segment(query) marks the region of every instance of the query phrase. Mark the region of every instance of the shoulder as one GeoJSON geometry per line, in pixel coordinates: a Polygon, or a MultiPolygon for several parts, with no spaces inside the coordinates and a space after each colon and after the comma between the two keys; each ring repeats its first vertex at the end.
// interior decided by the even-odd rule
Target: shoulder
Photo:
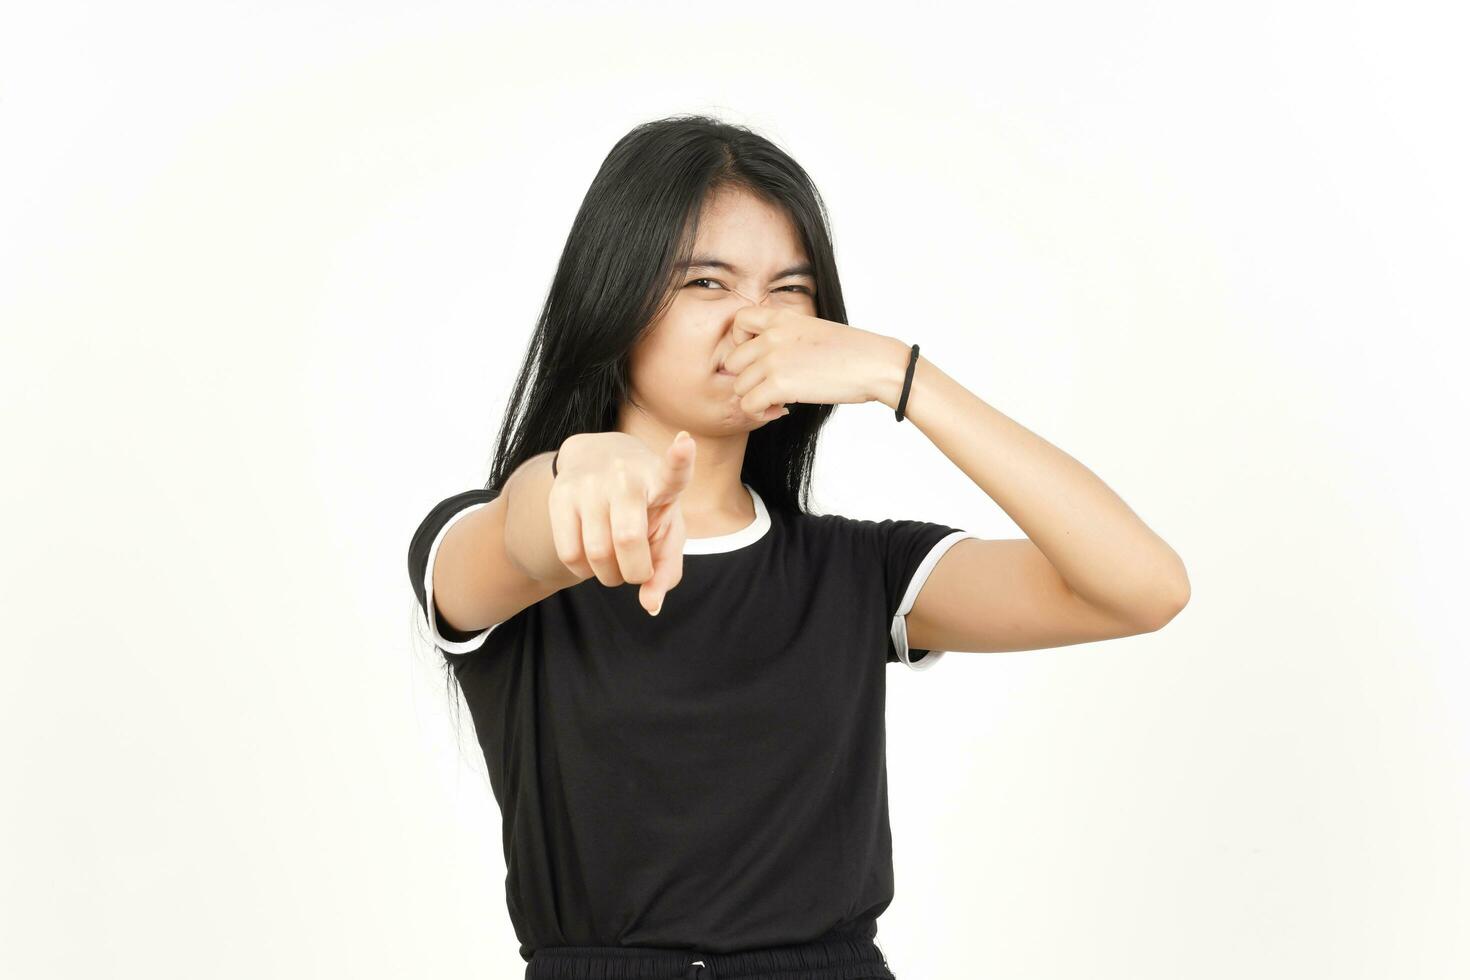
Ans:
{"type": "Polygon", "coordinates": [[[827,550],[870,546],[876,539],[876,523],[840,514],[793,513],[787,517],[786,535],[793,543],[827,550]]]}
{"type": "Polygon", "coordinates": [[[796,515],[793,523],[808,535],[885,550],[916,544],[932,543],[957,530],[951,526],[920,519],[891,517],[887,518],[864,518],[835,514],[806,514],[796,515]]]}

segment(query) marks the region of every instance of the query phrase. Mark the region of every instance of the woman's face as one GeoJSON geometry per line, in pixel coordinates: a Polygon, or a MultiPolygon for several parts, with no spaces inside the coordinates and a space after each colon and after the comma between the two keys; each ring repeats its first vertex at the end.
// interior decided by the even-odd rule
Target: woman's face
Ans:
{"type": "Polygon", "coordinates": [[[734,328],[734,314],[743,307],[755,303],[816,315],[814,278],[794,223],[783,212],[742,189],[728,188],[711,194],[701,211],[690,267],[675,275],[673,301],[631,353],[631,379],[636,405],[672,430],[685,429],[696,435],[719,435],[751,430],[767,423],[754,420],[739,408],[739,398],[733,391],[734,376],[718,372],[722,359],[750,335],[734,328]]]}

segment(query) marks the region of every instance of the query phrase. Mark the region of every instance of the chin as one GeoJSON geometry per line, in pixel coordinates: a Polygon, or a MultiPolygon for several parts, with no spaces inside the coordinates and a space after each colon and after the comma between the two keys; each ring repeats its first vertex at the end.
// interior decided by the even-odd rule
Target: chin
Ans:
{"type": "Polygon", "coordinates": [[[720,421],[720,428],[727,430],[749,430],[763,426],[765,422],[752,419],[737,407],[732,407],[724,413],[720,421]]]}

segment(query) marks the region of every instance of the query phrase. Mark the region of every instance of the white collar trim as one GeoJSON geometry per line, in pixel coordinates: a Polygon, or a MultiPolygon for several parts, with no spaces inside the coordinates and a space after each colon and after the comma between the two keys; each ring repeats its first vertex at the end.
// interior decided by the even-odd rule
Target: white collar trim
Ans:
{"type": "Polygon", "coordinates": [[[722,535],[699,538],[686,538],[682,554],[706,554],[730,552],[753,543],[766,534],[772,522],[761,496],[748,484],[742,483],[751,496],[755,512],[755,519],[744,528],[722,535]]]}

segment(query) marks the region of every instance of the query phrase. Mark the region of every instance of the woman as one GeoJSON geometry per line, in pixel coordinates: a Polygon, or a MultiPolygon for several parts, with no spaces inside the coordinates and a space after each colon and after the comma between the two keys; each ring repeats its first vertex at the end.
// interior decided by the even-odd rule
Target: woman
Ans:
{"type": "Polygon", "coordinates": [[[510,403],[488,485],[440,500],[418,526],[409,548],[409,572],[423,618],[469,706],[503,818],[507,904],[530,979],[816,975],[829,980],[894,979],[875,941],[877,918],[894,898],[884,736],[885,665],[930,669],[945,651],[1015,650],[1083,642],[1159,629],[1187,602],[1188,582],[1179,557],[1085,467],[964,390],[903,339],[848,325],[822,201],[803,169],[764,137],[705,116],[679,116],[637,126],[612,148],[579,209],[510,403]],[[912,423],[1016,521],[1028,538],[992,541],[941,523],[809,514],[805,505],[818,433],[837,403],[881,402],[912,423]]]}

